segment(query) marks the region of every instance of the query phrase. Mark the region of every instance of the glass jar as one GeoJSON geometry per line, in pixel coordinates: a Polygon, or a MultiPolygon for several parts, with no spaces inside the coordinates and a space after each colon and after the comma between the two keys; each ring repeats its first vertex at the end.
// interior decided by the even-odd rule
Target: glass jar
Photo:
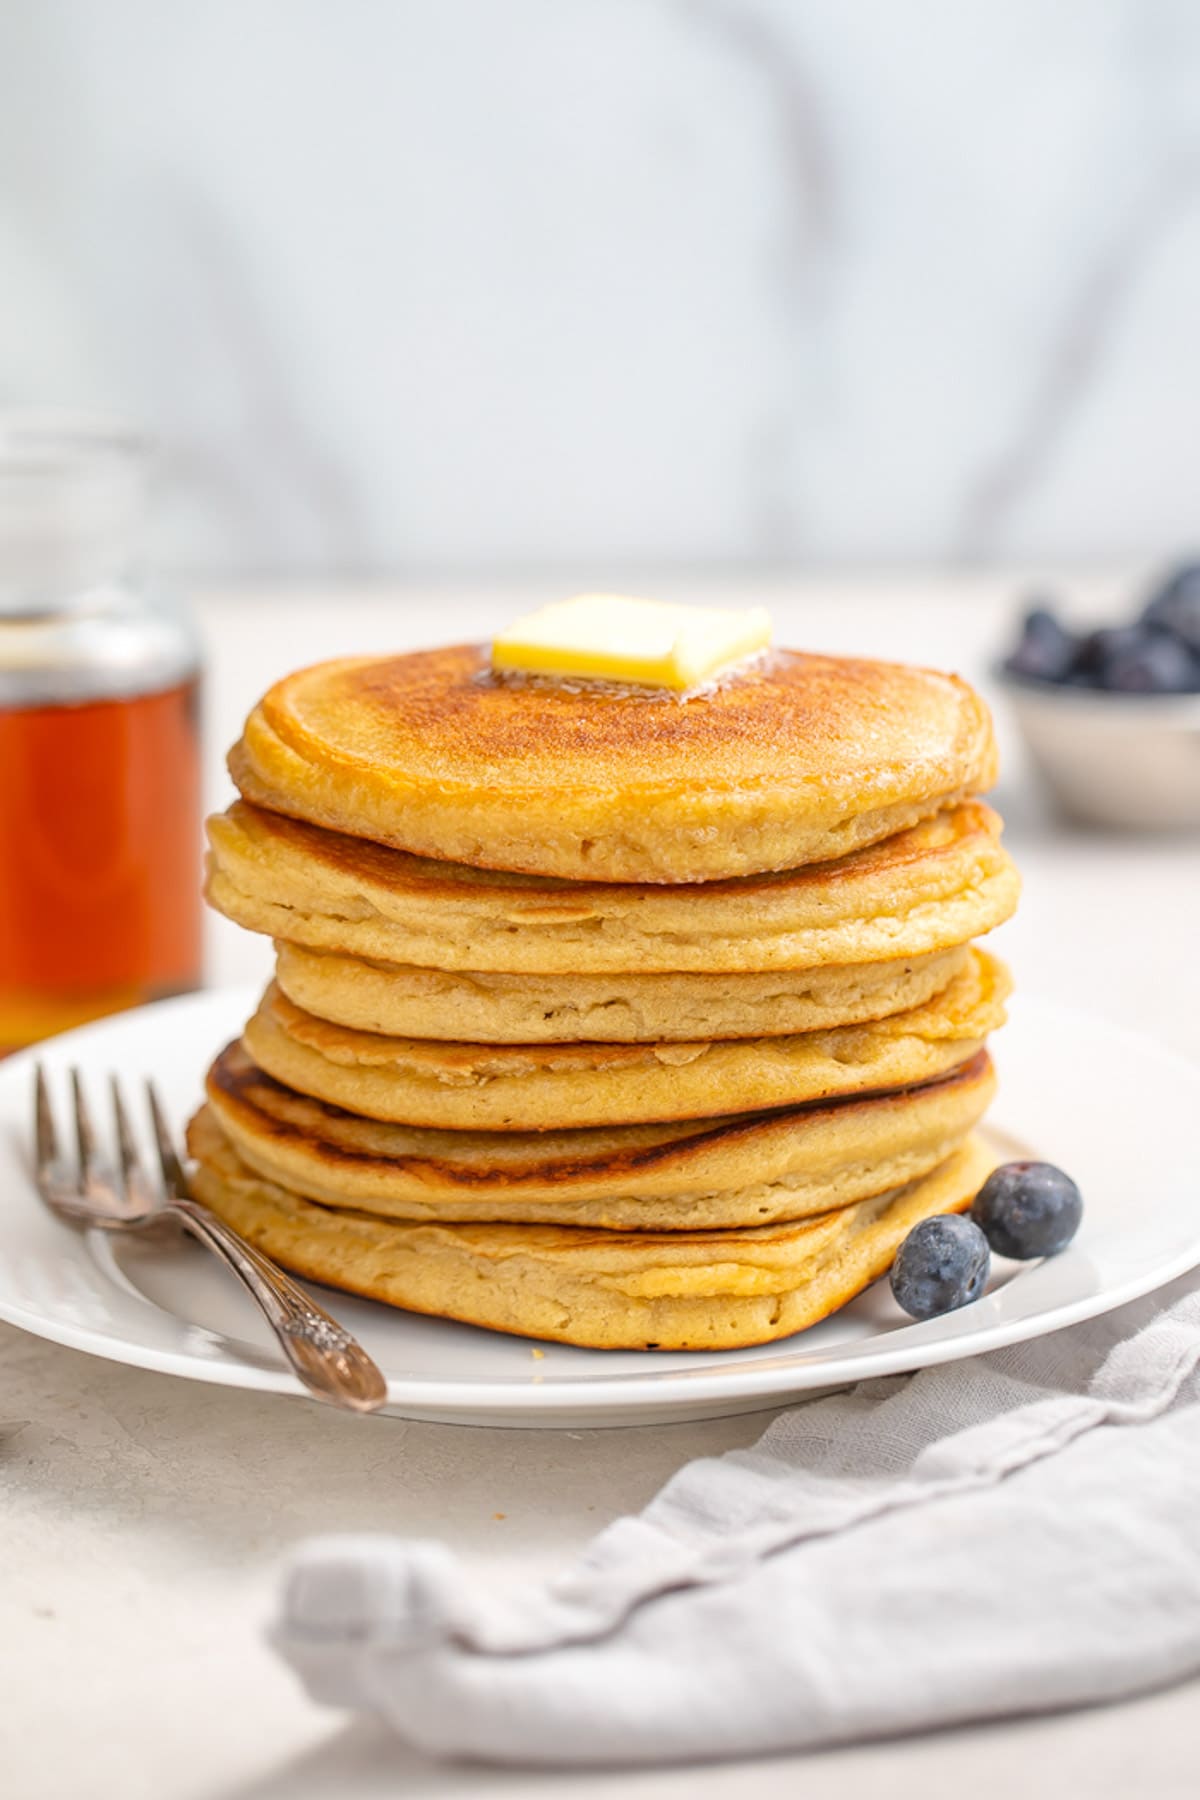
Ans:
{"type": "Polygon", "coordinates": [[[148,477],[148,448],[138,438],[97,427],[0,420],[0,1053],[114,1010],[195,987],[201,974],[199,656],[190,626],[140,575],[137,556],[148,477]]]}

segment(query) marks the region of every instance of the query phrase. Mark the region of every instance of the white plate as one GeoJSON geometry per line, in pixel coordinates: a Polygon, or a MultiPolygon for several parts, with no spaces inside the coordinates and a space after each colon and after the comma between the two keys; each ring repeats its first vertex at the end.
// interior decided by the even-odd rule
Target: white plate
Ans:
{"type": "MultiPolygon", "coordinates": [[[[939,1320],[915,1325],[899,1311],[883,1281],[833,1318],[793,1339],[751,1350],[697,1354],[576,1350],[405,1314],[330,1291],[321,1297],[363,1341],[389,1378],[389,1411],[401,1417],[490,1425],[577,1426],[662,1422],[757,1410],[793,1396],[963,1357],[1048,1332],[1132,1300],[1200,1262],[1200,1210],[1194,1190],[1195,1121],[1200,1114],[1200,1069],[1096,1019],[1020,996],[995,1047],[1002,1082],[991,1128],[1016,1153],[1028,1147],[1069,1169],[1084,1190],[1086,1218],[1074,1246],[1053,1261],[1030,1265],[1000,1263],[982,1301],[939,1320]]],[[[0,1317],[46,1338],[115,1360],[200,1380],[288,1394],[300,1392],[254,1309],[229,1276],[197,1245],[153,1249],[131,1237],[77,1232],[46,1213],[28,1176],[34,1054],[26,1052],[0,1066],[0,1317]]],[[[249,1014],[257,994],[239,990],[193,996],[133,1011],[64,1035],[42,1046],[62,1117],[66,1117],[65,1067],[78,1062],[101,1101],[101,1084],[114,1069],[130,1080],[152,1072],[180,1125],[197,1102],[206,1063],[249,1014]]]]}

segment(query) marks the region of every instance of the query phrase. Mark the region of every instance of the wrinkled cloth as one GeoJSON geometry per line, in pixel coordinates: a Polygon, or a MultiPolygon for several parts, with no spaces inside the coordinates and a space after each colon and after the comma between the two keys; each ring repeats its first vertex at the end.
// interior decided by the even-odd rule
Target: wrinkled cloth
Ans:
{"type": "Polygon", "coordinates": [[[287,1574],[272,1641],[318,1702],[382,1715],[405,1741],[428,1754],[501,1762],[576,1765],[655,1762],[779,1752],[1119,1698],[1200,1672],[1200,1294],[1194,1277],[1103,1318],[983,1357],[862,1385],[779,1414],[754,1447],[686,1465],[639,1516],[617,1520],[561,1576],[509,1596],[490,1593],[438,1543],[366,1537],[320,1538],[302,1547],[287,1574]]]}

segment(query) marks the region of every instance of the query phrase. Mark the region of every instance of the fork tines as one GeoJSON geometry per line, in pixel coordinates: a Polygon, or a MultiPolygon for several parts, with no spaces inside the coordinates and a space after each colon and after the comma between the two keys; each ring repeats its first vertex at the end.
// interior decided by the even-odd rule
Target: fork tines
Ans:
{"type": "MultiPolygon", "coordinates": [[[[158,1198],[141,1157],[120,1082],[114,1074],[109,1081],[118,1174],[104,1160],[87,1100],[80,1068],[69,1069],[78,1169],[74,1173],[67,1165],[54,1115],[45,1068],[40,1062],[35,1070],[35,1144],[37,1184],[44,1195],[61,1203],[68,1197],[64,1188],[72,1185],[79,1195],[110,1207],[123,1195],[125,1202],[136,1201],[143,1211],[154,1205],[158,1198]]],[[[165,1188],[173,1194],[186,1193],[185,1180],[159,1097],[151,1081],[146,1086],[154,1139],[165,1188]]]]}

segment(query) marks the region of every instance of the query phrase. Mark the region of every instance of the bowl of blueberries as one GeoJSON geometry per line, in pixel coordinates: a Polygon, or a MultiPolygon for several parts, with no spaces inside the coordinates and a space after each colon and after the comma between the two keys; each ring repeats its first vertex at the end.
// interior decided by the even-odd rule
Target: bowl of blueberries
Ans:
{"type": "Polygon", "coordinates": [[[1073,818],[1107,827],[1162,831],[1200,827],[1200,562],[1186,562],[1157,583],[1131,622],[1082,631],[1065,624],[1053,606],[1040,603],[1026,611],[1019,641],[1000,667],[999,675],[1032,758],[1062,810],[1073,818]]]}

